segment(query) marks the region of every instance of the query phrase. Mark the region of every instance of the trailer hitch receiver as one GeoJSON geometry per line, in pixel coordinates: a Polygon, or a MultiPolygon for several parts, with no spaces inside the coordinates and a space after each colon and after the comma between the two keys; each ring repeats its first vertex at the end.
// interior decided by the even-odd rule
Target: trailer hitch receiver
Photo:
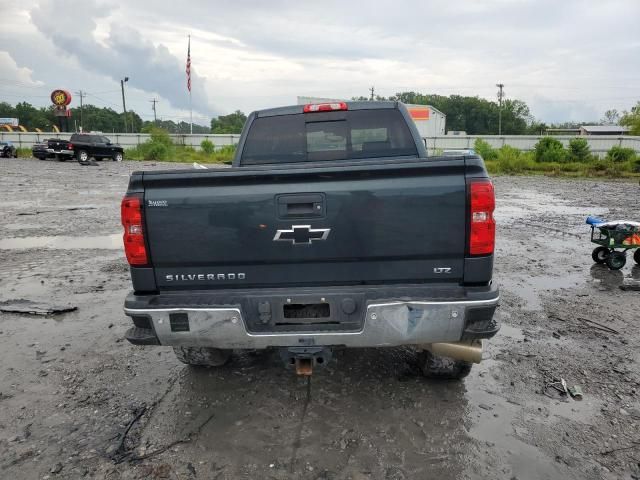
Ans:
{"type": "Polygon", "coordinates": [[[296,369],[296,374],[303,376],[311,376],[313,372],[314,367],[319,366],[325,366],[331,360],[332,354],[331,349],[325,347],[316,346],[312,347],[292,347],[280,349],[280,356],[287,367],[296,369]]]}

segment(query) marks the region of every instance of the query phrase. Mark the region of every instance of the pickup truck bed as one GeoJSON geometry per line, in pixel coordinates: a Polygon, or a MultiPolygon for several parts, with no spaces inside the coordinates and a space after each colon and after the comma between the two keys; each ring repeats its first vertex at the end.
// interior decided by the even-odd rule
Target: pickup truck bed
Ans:
{"type": "MultiPolygon", "coordinates": [[[[499,295],[492,281],[493,252],[474,253],[470,250],[472,185],[490,186],[482,160],[477,157],[425,157],[423,148],[411,123],[406,123],[416,155],[332,159],[342,153],[328,146],[330,161],[262,163],[228,169],[148,172],[133,173],[125,201],[138,205],[143,237],[133,239],[144,246],[145,259],[130,268],[134,290],[125,300],[125,311],[137,325],[128,335],[130,342],[172,345],[179,348],[235,349],[281,347],[285,359],[330,359],[329,346],[350,346],[428,345],[441,342],[471,341],[492,336],[498,328],[492,318],[499,295]]],[[[239,146],[250,152],[251,136],[247,133],[260,116],[255,114],[249,120],[239,146]]],[[[333,125],[322,141],[337,142],[338,132],[333,125]]],[[[402,106],[383,104],[377,108],[392,109],[404,120],[402,106]]],[[[321,112],[311,119],[331,122],[332,116],[321,112]]],[[[358,111],[368,114],[369,104],[358,111]]],[[[313,125],[314,133],[323,126],[313,125]]],[[[357,112],[359,105],[348,105],[357,112]]]]}

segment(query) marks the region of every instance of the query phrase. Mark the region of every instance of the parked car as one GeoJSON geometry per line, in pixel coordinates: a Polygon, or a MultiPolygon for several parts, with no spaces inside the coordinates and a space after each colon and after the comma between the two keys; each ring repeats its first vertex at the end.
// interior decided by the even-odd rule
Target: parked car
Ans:
{"type": "Polygon", "coordinates": [[[493,315],[499,300],[498,288],[492,280],[494,245],[494,190],[481,157],[472,156],[427,157],[425,146],[405,105],[395,102],[339,102],[277,108],[252,113],[244,126],[232,168],[133,172],[121,209],[125,249],[134,290],[125,299],[125,312],[135,324],[125,336],[134,345],[171,345],[180,361],[192,365],[220,366],[227,362],[233,349],[277,349],[284,362],[305,376],[330,361],[333,348],[413,346],[420,351],[419,364],[426,377],[463,378],[482,357],[481,339],[491,338],[500,328],[493,315]]]}
{"type": "Polygon", "coordinates": [[[114,144],[106,136],[99,134],[76,133],[72,135],[69,140],[55,139],[48,140],[48,147],[47,151],[49,155],[63,161],[69,159],[77,159],[80,164],[87,164],[91,158],[98,160],[109,158],[115,161],[122,161],[124,158],[124,150],[120,145],[114,144]]]}
{"type": "Polygon", "coordinates": [[[47,141],[43,141],[45,142],[41,142],[35,143],[32,147],[32,157],[42,160],[46,160],[49,156],[48,150],[48,145],[47,141]]]}
{"type": "Polygon", "coordinates": [[[1,141],[0,144],[0,157],[10,158],[10,157],[14,158],[18,158],[17,149],[10,141],[1,141]]]}

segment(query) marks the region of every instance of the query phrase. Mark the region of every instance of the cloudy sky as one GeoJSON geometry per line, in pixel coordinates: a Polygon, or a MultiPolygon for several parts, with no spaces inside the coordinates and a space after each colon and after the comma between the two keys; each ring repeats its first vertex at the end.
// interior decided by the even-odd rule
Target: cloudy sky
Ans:
{"type": "Polygon", "coordinates": [[[148,119],[152,117],[151,98],[158,98],[158,117],[177,120],[189,118],[185,73],[187,35],[192,34],[192,69],[194,121],[208,125],[210,117],[240,109],[246,112],[263,107],[295,103],[297,95],[346,98],[367,94],[372,85],[378,94],[388,96],[400,91],[412,90],[426,93],[476,95],[495,100],[497,82],[504,83],[507,97],[525,100],[537,118],[544,121],[598,120],[608,108],[628,109],[640,99],[640,0],[451,0],[371,1],[365,2],[272,0],[266,1],[138,0],[125,3],[109,0],[0,0],[0,101],[46,104],[52,88],[87,91],[85,102],[121,110],[120,79],[128,75],[127,105],[148,119]]]}

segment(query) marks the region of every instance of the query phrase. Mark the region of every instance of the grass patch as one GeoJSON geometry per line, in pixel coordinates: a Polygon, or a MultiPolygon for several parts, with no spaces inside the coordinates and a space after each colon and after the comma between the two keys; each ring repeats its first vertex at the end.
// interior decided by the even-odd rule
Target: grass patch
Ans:
{"type": "Polygon", "coordinates": [[[535,174],[551,176],[586,177],[617,178],[640,178],[640,156],[632,149],[622,149],[618,147],[613,147],[602,160],[590,153],[586,140],[578,138],[571,140],[569,149],[565,150],[561,143],[557,139],[546,137],[540,140],[533,152],[524,152],[509,146],[489,150],[482,144],[476,146],[485,147],[491,158],[485,159],[485,163],[489,172],[493,174],[535,174]]]}
{"type": "Polygon", "coordinates": [[[31,158],[32,156],[32,149],[30,148],[22,147],[18,147],[17,150],[17,154],[19,158],[31,158]]]}
{"type": "Polygon", "coordinates": [[[165,149],[159,148],[150,149],[138,147],[126,150],[124,155],[126,160],[142,161],[160,161],[180,163],[189,163],[196,162],[204,164],[230,164],[235,154],[235,146],[229,146],[223,147],[210,153],[196,150],[192,147],[174,145],[165,149]]]}
{"type": "Polygon", "coordinates": [[[621,163],[613,162],[606,160],[592,160],[588,162],[569,162],[565,163],[547,162],[535,162],[526,153],[515,159],[510,158],[485,161],[488,172],[492,174],[516,174],[573,177],[614,178],[640,178],[640,172],[637,165],[632,161],[621,163]]]}
{"type": "Polygon", "coordinates": [[[158,128],[154,128],[150,131],[151,135],[149,140],[144,143],[125,151],[125,159],[129,160],[150,161],[161,161],[181,163],[189,163],[196,162],[206,164],[227,164],[231,163],[235,154],[236,146],[225,146],[216,149],[215,145],[211,142],[207,140],[203,141],[201,147],[203,149],[199,150],[189,146],[182,146],[174,144],[166,131],[158,128]]]}

